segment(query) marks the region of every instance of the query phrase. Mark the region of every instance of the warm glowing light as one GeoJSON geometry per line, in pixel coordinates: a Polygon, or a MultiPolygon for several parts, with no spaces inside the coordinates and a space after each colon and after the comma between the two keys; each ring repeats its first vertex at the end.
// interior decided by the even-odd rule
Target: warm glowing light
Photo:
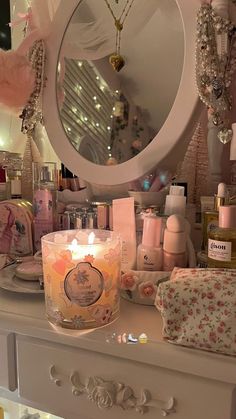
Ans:
{"type": "Polygon", "coordinates": [[[99,80],[99,76],[96,76],[96,80],[99,80]]]}
{"type": "Polygon", "coordinates": [[[99,127],[100,126],[99,123],[96,123],[96,126],[99,127]]]}
{"type": "Polygon", "coordinates": [[[80,66],[81,68],[83,64],[80,60],[78,63],[79,68],[80,66]]]}
{"type": "Polygon", "coordinates": [[[112,110],[115,111],[115,107],[113,107],[112,110]]]}
{"type": "Polygon", "coordinates": [[[95,237],[95,233],[93,232],[91,232],[88,237],[88,244],[92,245],[94,242],[95,237]]]}
{"type": "Polygon", "coordinates": [[[88,239],[88,244],[82,244],[84,245],[78,244],[78,243],[77,239],[73,239],[71,243],[68,247],[68,248],[71,252],[72,256],[72,260],[75,260],[80,259],[86,256],[86,255],[91,254],[96,255],[96,246],[93,246],[95,238],[96,237],[94,232],[93,231],[89,234],[88,239]]]}
{"type": "Polygon", "coordinates": [[[109,157],[112,157],[112,155],[113,154],[109,153],[109,157]]]}
{"type": "Polygon", "coordinates": [[[88,118],[86,117],[84,117],[84,121],[88,121],[88,118]]]}
{"type": "Polygon", "coordinates": [[[82,86],[78,84],[77,83],[75,91],[78,93],[80,93],[78,92],[82,90],[82,86]]]}
{"type": "Polygon", "coordinates": [[[109,126],[107,126],[107,130],[110,131],[111,129],[111,127],[109,126]]]}
{"type": "Polygon", "coordinates": [[[113,119],[113,115],[110,115],[110,118],[113,119]]]}
{"type": "Polygon", "coordinates": [[[0,137],[0,146],[4,146],[5,143],[2,137],[0,137]]]}
{"type": "Polygon", "coordinates": [[[69,126],[67,129],[68,132],[71,132],[71,128],[69,126]]]}
{"type": "Polygon", "coordinates": [[[105,88],[103,85],[102,86],[101,84],[100,88],[103,92],[105,88]]]}
{"type": "Polygon", "coordinates": [[[69,249],[72,253],[76,251],[77,249],[78,251],[78,244],[77,239],[73,239],[72,242],[68,247],[69,249]]]}
{"type": "Polygon", "coordinates": [[[116,90],[115,93],[118,94],[119,92],[119,90],[116,90]]]}
{"type": "Polygon", "coordinates": [[[97,104],[95,105],[96,109],[100,110],[101,106],[101,104],[97,104]]]}
{"type": "Polygon", "coordinates": [[[108,146],[107,149],[110,150],[111,148],[111,146],[108,146]]]}
{"type": "Polygon", "coordinates": [[[95,96],[93,98],[95,102],[97,99],[97,97],[95,96]]]}

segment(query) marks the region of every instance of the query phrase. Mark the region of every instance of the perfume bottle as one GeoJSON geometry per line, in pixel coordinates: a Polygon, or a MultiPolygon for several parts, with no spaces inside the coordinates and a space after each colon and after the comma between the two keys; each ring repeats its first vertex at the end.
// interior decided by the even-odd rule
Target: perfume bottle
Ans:
{"type": "Polygon", "coordinates": [[[203,230],[202,249],[203,251],[207,251],[208,241],[208,236],[209,232],[213,230],[217,227],[218,227],[219,213],[219,207],[228,204],[229,197],[228,196],[228,192],[226,184],[222,183],[218,184],[218,189],[217,193],[214,198],[214,209],[203,213],[203,230]]]}
{"type": "Polygon", "coordinates": [[[33,221],[34,229],[34,246],[36,251],[41,249],[41,237],[53,231],[56,227],[57,216],[56,213],[57,191],[57,180],[56,163],[47,162],[49,163],[33,163],[33,200],[34,222],[33,221]]]}
{"type": "Polygon", "coordinates": [[[0,201],[6,200],[7,198],[7,188],[6,175],[6,171],[1,165],[0,167],[0,201]]]}
{"type": "Polygon", "coordinates": [[[13,170],[11,169],[8,174],[8,178],[10,182],[10,187],[11,199],[18,199],[22,197],[22,170],[18,169],[19,170],[15,169],[13,170]]]}
{"type": "Polygon", "coordinates": [[[236,205],[230,206],[219,206],[219,227],[217,227],[213,230],[209,231],[208,238],[208,268],[227,268],[236,269],[236,205]]]}

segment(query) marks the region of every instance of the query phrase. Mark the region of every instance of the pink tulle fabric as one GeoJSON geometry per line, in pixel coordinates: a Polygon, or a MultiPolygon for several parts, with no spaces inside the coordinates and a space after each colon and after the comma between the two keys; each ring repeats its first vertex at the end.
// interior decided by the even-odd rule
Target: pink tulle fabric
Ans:
{"type": "Polygon", "coordinates": [[[29,62],[26,57],[21,55],[16,51],[6,51],[0,50],[0,104],[12,110],[17,111],[21,110],[26,104],[34,88],[35,76],[31,66],[29,62]]]}

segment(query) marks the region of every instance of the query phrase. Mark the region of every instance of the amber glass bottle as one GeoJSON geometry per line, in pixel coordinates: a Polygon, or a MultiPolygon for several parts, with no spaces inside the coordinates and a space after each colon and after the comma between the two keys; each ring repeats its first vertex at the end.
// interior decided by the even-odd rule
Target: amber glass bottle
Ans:
{"type": "Polygon", "coordinates": [[[208,267],[213,268],[225,268],[236,269],[236,206],[232,205],[233,206],[221,206],[219,209],[219,225],[220,226],[209,232],[208,237],[208,267]]]}

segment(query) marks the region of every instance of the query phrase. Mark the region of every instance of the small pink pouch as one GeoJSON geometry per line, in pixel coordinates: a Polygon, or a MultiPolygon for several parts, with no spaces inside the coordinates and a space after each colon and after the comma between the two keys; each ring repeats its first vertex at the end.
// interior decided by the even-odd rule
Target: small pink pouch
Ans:
{"type": "Polygon", "coordinates": [[[189,269],[175,268],[169,281],[161,283],[158,288],[155,303],[156,307],[160,311],[163,321],[163,337],[173,343],[196,348],[232,355],[236,355],[236,270],[218,269],[189,269]]]}

